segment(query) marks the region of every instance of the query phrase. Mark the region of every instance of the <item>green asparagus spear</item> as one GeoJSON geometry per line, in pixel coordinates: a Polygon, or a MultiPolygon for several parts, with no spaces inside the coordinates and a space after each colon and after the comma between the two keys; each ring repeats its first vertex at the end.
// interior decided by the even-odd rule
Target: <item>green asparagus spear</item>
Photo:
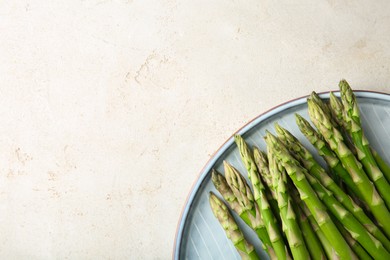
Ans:
{"type": "Polygon", "coordinates": [[[350,234],[340,222],[336,219],[332,218],[334,222],[343,236],[352,249],[356,254],[360,260],[369,260],[373,258],[364,250],[364,249],[350,234]]]}
{"type": "Polygon", "coordinates": [[[259,206],[255,203],[251,189],[242,175],[238,172],[236,168],[224,161],[223,164],[225,172],[226,180],[230,188],[243,210],[243,211],[240,215],[244,221],[252,227],[256,232],[262,243],[264,248],[272,259],[274,256],[274,252],[270,238],[270,237],[267,231],[266,224],[260,210],[259,206]]]}
{"type": "MultiPolygon", "coordinates": [[[[311,256],[312,260],[321,260],[326,259],[326,254],[324,250],[320,239],[319,238],[318,233],[322,233],[317,224],[317,228],[312,227],[309,217],[312,213],[306,214],[302,208],[301,209],[300,203],[305,203],[299,199],[299,194],[294,185],[291,181],[287,184],[288,190],[293,201],[293,207],[298,216],[298,221],[301,228],[304,239],[311,256]]],[[[330,249],[330,253],[332,250],[328,241],[327,245],[330,249]]]]}
{"type": "Polygon", "coordinates": [[[331,121],[332,124],[336,126],[337,124],[337,120],[334,120],[336,119],[332,117],[332,113],[329,107],[319,96],[315,91],[313,91],[310,96],[310,100],[311,99],[317,104],[318,104],[331,121]]]}
{"type": "Polygon", "coordinates": [[[345,144],[340,133],[330,122],[318,105],[310,100],[308,100],[309,114],[311,119],[326,140],[330,147],[337,155],[346,170],[347,170],[355,184],[358,188],[365,202],[368,206],[379,224],[387,236],[390,237],[390,214],[384,202],[378,193],[375,187],[368,178],[359,162],[345,144]]]}
{"type": "Polygon", "coordinates": [[[356,148],[347,130],[348,126],[348,125],[344,119],[344,111],[345,113],[344,107],[341,101],[335,96],[333,92],[330,92],[329,108],[331,113],[330,114],[331,119],[333,119],[332,122],[336,128],[340,131],[348,147],[353,153],[356,157],[357,152],[356,148]]]}
{"type": "Polygon", "coordinates": [[[335,250],[334,249],[331,244],[326,237],[324,233],[320,228],[314,217],[309,210],[303,200],[297,199],[294,201],[296,202],[300,209],[307,218],[313,230],[317,236],[323,248],[328,259],[337,259],[338,257],[335,250]]]}
{"type": "MultiPolygon", "coordinates": [[[[322,186],[317,180],[306,172],[305,176],[319,197],[333,214],[349,231],[353,237],[355,239],[376,259],[390,259],[390,255],[380,242],[372,236],[364,226],[348,211],[342,205],[333,195],[331,191],[322,186]]],[[[290,144],[286,147],[291,150],[304,162],[304,166],[311,170],[317,165],[313,158],[313,160],[305,160],[304,156],[312,157],[303,151],[305,150],[299,148],[300,146],[298,141],[286,130],[277,125],[278,133],[280,133],[284,140],[288,139],[287,144],[290,140],[290,144]],[[295,148],[291,147],[295,144],[295,148]]],[[[332,179],[328,177],[325,172],[326,179],[322,178],[326,184],[333,183],[332,179]]],[[[349,201],[347,204],[352,206],[352,210],[356,212],[357,207],[349,201]]],[[[348,196],[346,196],[341,198],[348,201],[348,196]]],[[[342,190],[336,190],[342,194],[342,190]]]]}
{"type": "Polygon", "coordinates": [[[286,174],[280,170],[275,159],[274,159],[270,152],[269,154],[269,167],[271,175],[273,179],[274,186],[276,189],[278,205],[280,210],[280,214],[282,219],[284,230],[294,259],[309,259],[309,253],[307,249],[295,214],[290,196],[287,192],[287,181],[286,174]]]}
{"type": "Polygon", "coordinates": [[[385,249],[380,241],[373,237],[363,225],[347,210],[343,206],[333,195],[332,192],[327,189],[323,186],[313,177],[307,173],[305,173],[305,176],[316,192],[319,198],[320,198],[330,211],[343,225],[349,232],[354,239],[359,242],[368,253],[375,259],[384,259],[382,260],[390,259],[390,253],[385,249]]]}
{"type": "Polygon", "coordinates": [[[248,146],[242,137],[238,135],[235,136],[235,141],[239,149],[242,161],[244,164],[247,170],[249,178],[251,181],[254,193],[254,198],[258,205],[267,230],[269,235],[270,241],[276,255],[278,259],[287,259],[288,253],[286,246],[284,242],[275,217],[271,209],[266,195],[266,191],[256,166],[250,150],[248,146]]]}
{"type": "Polygon", "coordinates": [[[256,147],[253,147],[253,158],[254,160],[260,175],[260,177],[264,182],[264,184],[267,194],[270,194],[271,196],[267,198],[273,211],[278,223],[281,223],[280,215],[279,213],[279,209],[276,198],[277,198],[276,192],[274,188],[272,183],[272,179],[269,172],[269,168],[268,164],[267,155],[262,151],[256,147]]]}
{"type": "MultiPolygon", "coordinates": [[[[371,147],[371,151],[376,162],[381,170],[384,174],[386,178],[389,178],[386,176],[390,176],[390,167],[385,161],[379,154],[377,154],[379,153],[372,148],[371,147]]],[[[386,180],[390,181],[390,179],[388,179],[386,180]]]]}
{"type": "Polygon", "coordinates": [[[285,168],[287,173],[290,177],[298,191],[302,200],[303,200],[309,209],[319,226],[334,249],[337,255],[341,259],[356,259],[355,255],[335,225],[330,218],[324,205],[318,197],[305,177],[306,169],[300,166],[299,162],[292,157],[289,152],[275,136],[268,132],[265,139],[268,147],[267,149],[272,152],[280,164],[285,168]]]}
{"type": "Polygon", "coordinates": [[[297,124],[300,130],[314,147],[316,148],[319,153],[324,159],[332,170],[340,177],[352,192],[358,196],[358,198],[363,199],[363,197],[360,192],[356,185],[353,181],[347,170],[343,167],[341,162],[335,153],[331,149],[326,142],[322,135],[315,130],[310,124],[307,120],[298,114],[295,114],[297,124]]]}
{"type": "MultiPolygon", "coordinates": [[[[342,101],[344,109],[344,119],[347,125],[348,125],[347,129],[352,139],[357,151],[357,156],[360,161],[363,165],[366,173],[373,182],[379,194],[380,194],[388,208],[390,208],[390,186],[387,180],[378,166],[371,152],[369,143],[367,139],[364,134],[361,123],[360,114],[357,102],[356,97],[353,92],[349,85],[345,80],[341,80],[339,84],[341,96],[342,101]]],[[[390,180],[390,175],[386,177],[390,180]]]]}
{"type": "Polygon", "coordinates": [[[238,252],[243,259],[254,260],[260,259],[257,254],[253,246],[247,241],[242,233],[233,217],[230,213],[227,207],[222,200],[221,200],[214,194],[210,191],[209,202],[213,213],[219,221],[226,233],[228,238],[232,241],[238,252]]]}
{"type": "Polygon", "coordinates": [[[387,250],[390,250],[390,242],[387,238],[358,205],[339,187],[321,166],[313,157],[309,151],[301,144],[299,140],[288,131],[277,124],[275,125],[280,140],[285,144],[287,148],[294,152],[291,154],[309,171],[311,175],[317,179],[325,188],[332,192],[337,199],[363,226],[376,238],[382,243],[387,250]]]}
{"type": "Polygon", "coordinates": [[[330,101],[329,99],[330,105],[331,117],[335,120],[337,124],[335,126],[342,128],[346,130],[347,129],[347,125],[345,120],[344,122],[344,117],[343,112],[344,114],[344,109],[343,105],[339,99],[335,96],[333,92],[330,92],[330,101]]]}
{"type": "Polygon", "coordinates": [[[246,193],[241,193],[237,198],[232,189],[227,182],[225,177],[215,170],[213,168],[212,173],[212,181],[217,190],[219,191],[225,200],[234,211],[243,219],[246,224],[254,230],[259,238],[262,242],[263,249],[268,252],[271,251],[271,255],[273,252],[273,248],[267,248],[263,241],[267,241],[268,235],[262,218],[261,217],[259,209],[257,205],[254,201],[252,193],[249,187],[245,182],[241,184],[242,188],[246,193]]]}

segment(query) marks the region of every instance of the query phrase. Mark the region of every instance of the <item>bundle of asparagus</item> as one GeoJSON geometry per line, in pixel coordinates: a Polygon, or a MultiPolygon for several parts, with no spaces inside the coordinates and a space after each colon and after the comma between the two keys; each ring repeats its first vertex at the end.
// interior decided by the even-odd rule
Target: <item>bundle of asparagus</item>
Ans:
{"type": "Polygon", "coordinates": [[[309,116],[316,129],[303,117],[296,114],[296,122],[301,132],[317,150],[318,154],[323,157],[327,165],[326,169],[321,166],[305,146],[287,130],[275,123],[276,136],[267,131],[264,137],[268,149],[265,153],[256,147],[251,148],[239,134],[234,137],[243,164],[247,172],[250,184],[246,183],[246,178],[228,162],[224,162],[224,175],[213,169],[212,180],[223,199],[212,193],[210,195],[210,203],[212,210],[243,259],[258,259],[256,252],[243,235],[228,208],[235,212],[251,228],[255,231],[270,259],[390,259],[390,168],[374,149],[370,145],[363,131],[357,100],[347,81],[343,80],[339,83],[340,99],[331,92],[329,101],[323,100],[314,92],[307,99],[309,116]]]}

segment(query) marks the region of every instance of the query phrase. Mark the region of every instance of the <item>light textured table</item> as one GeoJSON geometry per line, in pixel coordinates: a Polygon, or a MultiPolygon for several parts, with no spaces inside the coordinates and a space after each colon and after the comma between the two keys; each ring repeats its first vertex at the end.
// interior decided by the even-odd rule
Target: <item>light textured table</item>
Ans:
{"type": "Polygon", "coordinates": [[[282,102],[317,91],[335,90],[339,79],[346,78],[354,88],[390,92],[390,1],[221,1],[192,1],[102,0],[58,1],[0,1],[0,8],[0,123],[0,259],[171,259],[176,227],[188,193],[199,172],[210,156],[232,133],[257,115],[282,102]]]}

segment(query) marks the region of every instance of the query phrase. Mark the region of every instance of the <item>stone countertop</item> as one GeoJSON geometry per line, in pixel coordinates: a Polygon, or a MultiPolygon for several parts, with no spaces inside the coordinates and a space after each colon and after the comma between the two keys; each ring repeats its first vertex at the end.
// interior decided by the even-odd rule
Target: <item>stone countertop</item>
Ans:
{"type": "Polygon", "coordinates": [[[0,2],[0,79],[0,119],[0,259],[171,259],[177,224],[187,196],[202,167],[223,142],[239,128],[257,115],[280,103],[317,91],[336,90],[339,79],[346,78],[354,88],[390,92],[390,1],[293,1],[220,1],[175,1],[123,0],[45,1],[20,0],[0,2]]]}

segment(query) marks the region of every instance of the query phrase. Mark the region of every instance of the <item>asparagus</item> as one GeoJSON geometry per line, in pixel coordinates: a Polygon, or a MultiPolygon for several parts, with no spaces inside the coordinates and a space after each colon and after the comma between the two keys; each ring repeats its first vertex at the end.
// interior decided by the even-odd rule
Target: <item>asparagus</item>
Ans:
{"type": "Polygon", "coordinates": [[[276,192],[273,186],[272,182],[272,178],[269,171],[269,168],[267,156],[265,153],[256,147],[253,147],[253,158],[254,160],[260,175],[260,177],[264,182],[267,194],[270,194],[269,202],[273,212],[276,218],[278,223],[282,223],[281,222],[278,205],[276,199],[277,197],[276,192]]]}
{"type": "Polygon", "coordinates": [[[381,227],[382,227],[385,233],[389,238],[390,234],[390,214],[378,192],[365,173],[360,163],[345,144],[339,131],[331,124],[329,120],[317,104],[313,102],[309,98],[308,102],[310,118],[324,137],[332,150],[336,153],[343,165],[350,175],[353,181],[359,190],[365,202],[368,206],[381,227]]]}
{"type": "MultiPolygon", "coordinates": [[[[298,216],[297,220],[301,228],[305,243],[309,252],[313,260],[321,259],[325,259],[325,255],[320,242],[317,237],[308,220],[304,214],[293,204],[294,210],[298,216]]],[[[269,188],[271,193],[273,194],[274,198],[277,198],[276,188],[274,186],[272,182],[272,177],[269,171],[269,166],[267,156],[264,152],[260,150],[256,147],[254,147],[253,152],[255,161],[258,168],[264,181],[269,188]]],[[[280,217],[279,210],[278,211],[278,217],[280,217]]],[[[278,206],[277,202],[276,204],[277,208],[278,206]]]]}
{"type": "Polygon", "coordinates": [[[241,207],[243,208],[244,212],[240,214],[245,222],[255,230],[258,236],[263,244],[263,248],[267,251],[271,258],[274,258],[275,253],[272,246],[271,239],[267,230],[265,222],[260,210],[259,206],[255,203],[253,195],[251,190],[246,181],[239,172],[235,168],[224,161],[224,166],[226,181],[241,207]]]}
{"type": "Polygon", "coordinates": [[[387,238],[358,205],[329,177],[326,172],[321,166],[313,157],[309,151],[301,144],[299,140],[295,137],[287,130],[276,124],[275,127],[279,137],[283,142],[287,148],[293,151],[293,155],[297,160],[301,162],[304,167],[327,189],[332,192],[337,199],[348,211],[352,213],[355,218],[376,238],[384,245],[387,250],[390,250],[390,242],[387,238]]]}
{"type": "MultiPolygon", "coordinates": [[[[303,202],[299,198],[299,194],[294,185],[290,181],[287,185],[290,194],[293,201],[293,206],[294,210],[298,216],[298,222],[302,232],[305,242],[310,253],[312,259],[315,260],[326,259],[325,252],[318,236],[317,235],[322,232],[318,229],[314,229],[311,224],[309,218],[310,213],[306,215],[304,211],[301,208],[299,204],[303,202]]],[[[331,248],[330,244],[328,242],[327,245],[331,248]]]]}
{"type": "Polygon", "coordinates": [[[291,195],[293,199],[296,210],[298,212],[300,224],[302,230],[303,236],[305,240],[311,256],[314,260],[319,259],[326,259],[326,256],[331,259],[334,255],[334,251],[332,247],[322,231],[319,227],[313,216],[307,208],[303,201],[299,199],[299,194],[293,185],[288,187],[293,191],[291,195]],[[297,194],[293,193],[296,192],[297,194]]]}
{"type": "Polygon", "coordinates": [[[236,134],[235,140],[240,152],[241,158],[248,172],[248,176],[251,181],[254,193],[254,198],[257,203],[259,208],[267,230],[274,252],[278,259],[287,259],[288,255],[288,252],[283,240],[281,233],[277,224],[276,219],[271,209],[266,196],[266,191],[261,179],[254,161],[250,150],[248,146],[242,137],[236,134]]]}
{"type": "Polygon", "coordinates": [[[373,237],[363,225],[347,210],[343,206],[333,195],[331,191],[322,186],[316,179],[307,173],[305,173],[306,178],[307,178],[319,197],[327,207],[330,211],[343,225],[349,232],[353,238],[361,244],[368,253],[376,259],[384,259],[382,260],[390,259],[390,254],[377,239],[373,237]]]}
{"type": "Polygon", "coordinates": [[[266,243],[269,239],[263,220],[261,217],[260,212],[256,203],[254,203],[252,193],[249,187],[246,183],[242,183],[243,188],[246,192],[245,197],[243,193],[236,197],[224,176],[215,170],[213,168],[212,173],[212,181],[217,190],[218,190],[228,204],[243,220],[246,224],[254,230],[262,242],[263,249],[269,253],[269,251],[273,252],[272,246],[270,249],[270,244],[266,247],[266,243]]]}
{"type": "MultiPolygon", "coordinates": [[[[256,147],[253,147],[253,159],[254,159],[262,179],[264,182],[264,186],[269,189],[268,190],[268,191],[271,195],[272,199],[269,201],[275,217],[276,217],[279,228],[279,230],[283,230],[282,221],[280,214],[279,207],[277,201],[277,194],[276,190],[272,181],[272,177],[269,171],[269,167],[267,155],[262,151],[256,147]]],[[[288,243],[287,239],[284,233],[282,231],[282,235],[285,243],[287,245],[288,243]]],[[[290,253],[291,255],[291,251],[289,251],[290,253]]]]}
{"type": "MultiPolygon", "coordinates": [[[[310,175],[305,170],[304,174],[306,178],[316,192],[318,196],[332,213],[348,230],[351,234],[353,238],[357,240],[375,259],[390,259],[390,255],[380,242],[370,234],[366,228],[348,211],[344,208],[342,204],[333,196],[332,192],[321,185],[315,178],[310,175]]],[[[285,130],[278,126],[277,128],[279,133],[282,133],[282,135],[286,140],[286,137],[289,133],[285,130]]],[[[306,154],[303,150],[295,147],[294,152],[302,157],[301,153],[306,154]]],[[[304,166],[311,170],[316,164],[311,161],[304,166]]],[[[299,142],[292,140],[290,135],[290,141],[294,142],[297,147],[299,147],[299,142]]],[[[328,177],[326,183],[331,183],[332,179],[328,177]]],[[[287,149],[291,147],[291,143],[287,148],[287,149]]]]}
{"type": "Polygon", "coordinates": [[[364,260],[368,260],[373,258],[364,250],[364,249],[350,234],[339,221],[335,220],[334,221],[339,230],[342,234],[347,242],[350,246],[354,252],[355,252],[359,259],[364,260]]]}
{"type": "Polygon", "coordinates": [[[344,107],[341,101],[335,96],[333,92],[330,92],[330,101],[329,99],[330,111],[331,111],[330,116],[333,120],[332,123],[336,123],[333,125],[342,133],[343,137],[345,140],[348,147],[354,154],[356,156],[357,152],[356,148],[347,130],[348,126],[348,125],[344,119],[344,107]]]}
{"type": "Polygon", "coordinates": [[[300,130],[314,147],[318,150],[319,153],[324,159],[332,170],[334,172],[341,178],[351,191],[355,194],[361,199],[364,199],[360,192],[356,185],[353,181],[347,170],[344,168],[341,162],[337,156],[328,145],[325,140],[323,136],[314,129],[307,120],[298,114],[295,114],[296,122],[300,130]]]}
{"type": "Polygon", "coordinates": [[[339,127],[346,130],[348,126],[344,120],[344,117],[343,112],[344,114],[344,109],[343,105],[339,99],[335,96],[333,92],[330,92],[330,99],[331,117],[334,119],[339,127]]]}
{"type": "Polygon", "coordinates": [[[214,194],[210,191],[209,202],[213,213],[216,217],[225,231],[228,238],[232,241],[238,252],[243,259],[255,260],[260,259],[257,254],[253,246],[247,241],[242,233],[233,217],[230,213],[227,207],[222,200],[221,200],[214,194]]]}
{"type": "Polygon", "coordinates": [[[307,249],[293,208],[292,201],[290,196],[287,192],[287,181],[286,174],[282,171],[277,164],[276,160],[272,156],[269,152],[269,168],[273,179],[274,187],[276,187],[277,199],[284,230],[294,259],[309,259],[309,253],[307,249]]]}
{"type": "MultiPolygon", "coordinates": [[[[379,168],[371,152],[369,143],[367,139],[364,134],[361,124],[360,114],[357,102],[356,97],[353,92],[349,85],[345,80],[341,80],[339,84],[340,89],[341,93],[341,97],[344,109],[344,120],[347,126],[347,130],[352,138],[352,139],[357,151],[357,156],[360,161],[363,165],[366,172],[369,177],[374,183],[379,193],[382,197],[387,207],[390,207],[390,186],[382,172],[379,168]]],[[[390,180],[390,175],[386,177],[390,180]]]]}
{"type": "Polygon", "coordinates": [[[332,113],[330,109],[327,105],[319,96],[315,91],[313,91],[310,96],[311,99],[321,107],[321,108],[328,117],[331,120],[332,124],[336,126],[338,122],[332,117],[332,113]]]}
{"type": "Polygon", "coordinates": [[[300,194],[300,198],[304,201],[321,229],[329,242],[330,242],[335,251],[335,254],[342,259],[355,259],[356,257],[331,219],[327,212],[326,208],[318,197],[305,177],[306,170],[292,157],[288,151],[275,136],[268,132],[265,139],[268,147],[268,151],[272,152],[275,157],[278,161],[285,169],[300,194]]]}
{"type": "Polygon", "coordinates": [[[377,154],[379,153],[372,148],[371,147],[371,151],[376,162],[381,170],[384,174],[388,181],[390,181],[390,178],[387,176],[390,176],[390,167],[385,161],[379,154],[377,154]]]}

